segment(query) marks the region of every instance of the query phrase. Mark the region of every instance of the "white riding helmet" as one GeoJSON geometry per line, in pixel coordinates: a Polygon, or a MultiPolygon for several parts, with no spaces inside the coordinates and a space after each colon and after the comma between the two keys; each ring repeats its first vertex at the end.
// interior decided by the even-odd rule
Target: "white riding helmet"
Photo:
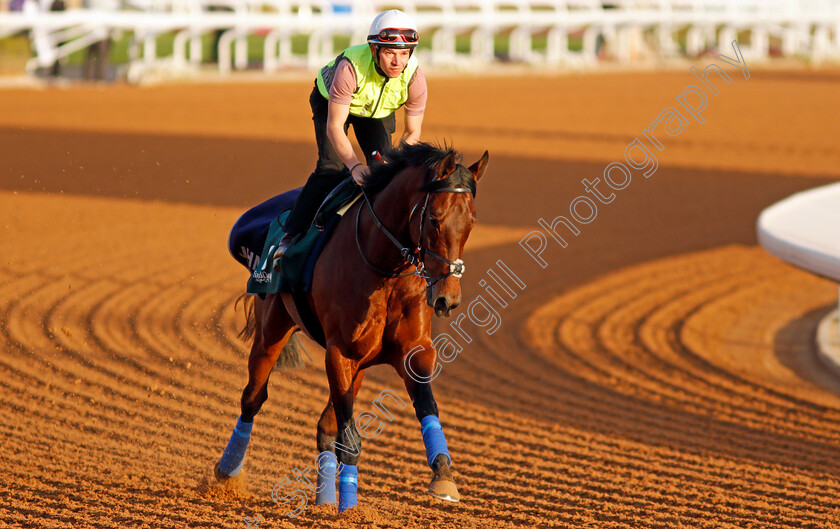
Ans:
{"type": "Polygon", "coordinates": [[[419,37],[416,25],[411,17],[403,11],[392,9],[381,13],[374,18],[369,30],[368,43],[387,48],[411,49],[416,47],[418,42],[419,37]]]}

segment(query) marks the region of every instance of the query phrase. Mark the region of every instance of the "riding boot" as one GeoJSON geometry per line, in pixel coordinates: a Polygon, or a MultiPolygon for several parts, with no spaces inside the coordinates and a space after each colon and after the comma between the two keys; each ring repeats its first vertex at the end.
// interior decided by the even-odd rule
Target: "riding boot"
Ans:
{"type": "Polygon", "coordinates": [[[348,176],[346,171],[321,171],[317,170],[310,175],[284,225],[286,232],[297,233],[305,232],[310,226],[317,210],[329,193],[348,176]]]}
{"type": "Polygon", "coordinates": [[[286,233],[283,237],[279,242],[276,250],[273,257],[273,266],[275,270],[279,270],[279,261],[282,257],[285,252],[289,247],[291,243],[295,236],[295,234],[290,233],[286,233]]]}

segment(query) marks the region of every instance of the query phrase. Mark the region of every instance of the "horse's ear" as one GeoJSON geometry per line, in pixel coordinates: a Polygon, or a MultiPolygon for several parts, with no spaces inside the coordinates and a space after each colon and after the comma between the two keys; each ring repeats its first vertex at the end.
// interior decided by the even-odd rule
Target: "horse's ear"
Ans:
{"type": "Polygon", "coordinates": [[[476,181],[480,180],[486,169],[489,161],[489,154],[486,150],[481,158],[471,166],[470,165],[469,170],[473,175],[476,181]]]}
{"type": "Polygon", "coordinates": [[[454,172],[457,166],[457,158],[455,152],[450,152],[438,163],[437,168],[437,173],[435,179],[443,179],[447,177],[454,172]]]}

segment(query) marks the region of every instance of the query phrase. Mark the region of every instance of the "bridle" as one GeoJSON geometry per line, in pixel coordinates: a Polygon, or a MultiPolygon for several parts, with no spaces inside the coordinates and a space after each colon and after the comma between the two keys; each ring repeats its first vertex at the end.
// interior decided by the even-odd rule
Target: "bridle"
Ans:
{"type": "MultiPolygon", "coordinates": [[[[450,276],[460,279],[466,269],[462,259],[452,261],[424,247],[428,205],[432,193],[472,193],[475,197],[475,184],[469,185],[454,180],[454,173],[443,179],[433,181],[420,189],[426,191],[425,198],[416,203],[409,214],[408,224],[410,233],[411,220],[416,210],[422,203],[419,240],[417,245],[413,248],[402,244],[392,232],[386,228],[376,214],[366,190],[362,188],[363,199],[376,227],[381,231],[400,252],[403,259],[403,264],[414,266],[416,270],[400,274],[382,270],[370,262],[362,248],[359,236],[359,221],[363,205],[358,208],[355,223],[355,231],[357,247],[362,258],[366,265],[379,274],[389,278],[399,278],[415,275],[425,280],[427,289],[433,287],[437,282],[450,276]],[[442,275],[433,277],[428,274],[425,268],[424,259],[427,254],[449,265],[449,271],[442,275]]],[[[463,166],[457,168],[466,171],[463,166]]]]}

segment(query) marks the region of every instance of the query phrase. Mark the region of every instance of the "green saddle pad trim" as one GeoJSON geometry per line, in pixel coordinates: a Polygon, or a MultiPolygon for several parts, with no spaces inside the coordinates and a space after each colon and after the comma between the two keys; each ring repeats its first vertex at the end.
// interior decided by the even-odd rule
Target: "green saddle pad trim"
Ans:
{"type": "Polygon", "coordinates": [[[256,268],[252,273],[247,285],[247,293],[252,294],[265,294],[291,291],[291,286],[285,278],[273,268],[273,255],[285,233],[282,226],[291,211],[287,211],[279,215],[270,225],[268,234],[261,254],[261,258],[256,268]]]}

